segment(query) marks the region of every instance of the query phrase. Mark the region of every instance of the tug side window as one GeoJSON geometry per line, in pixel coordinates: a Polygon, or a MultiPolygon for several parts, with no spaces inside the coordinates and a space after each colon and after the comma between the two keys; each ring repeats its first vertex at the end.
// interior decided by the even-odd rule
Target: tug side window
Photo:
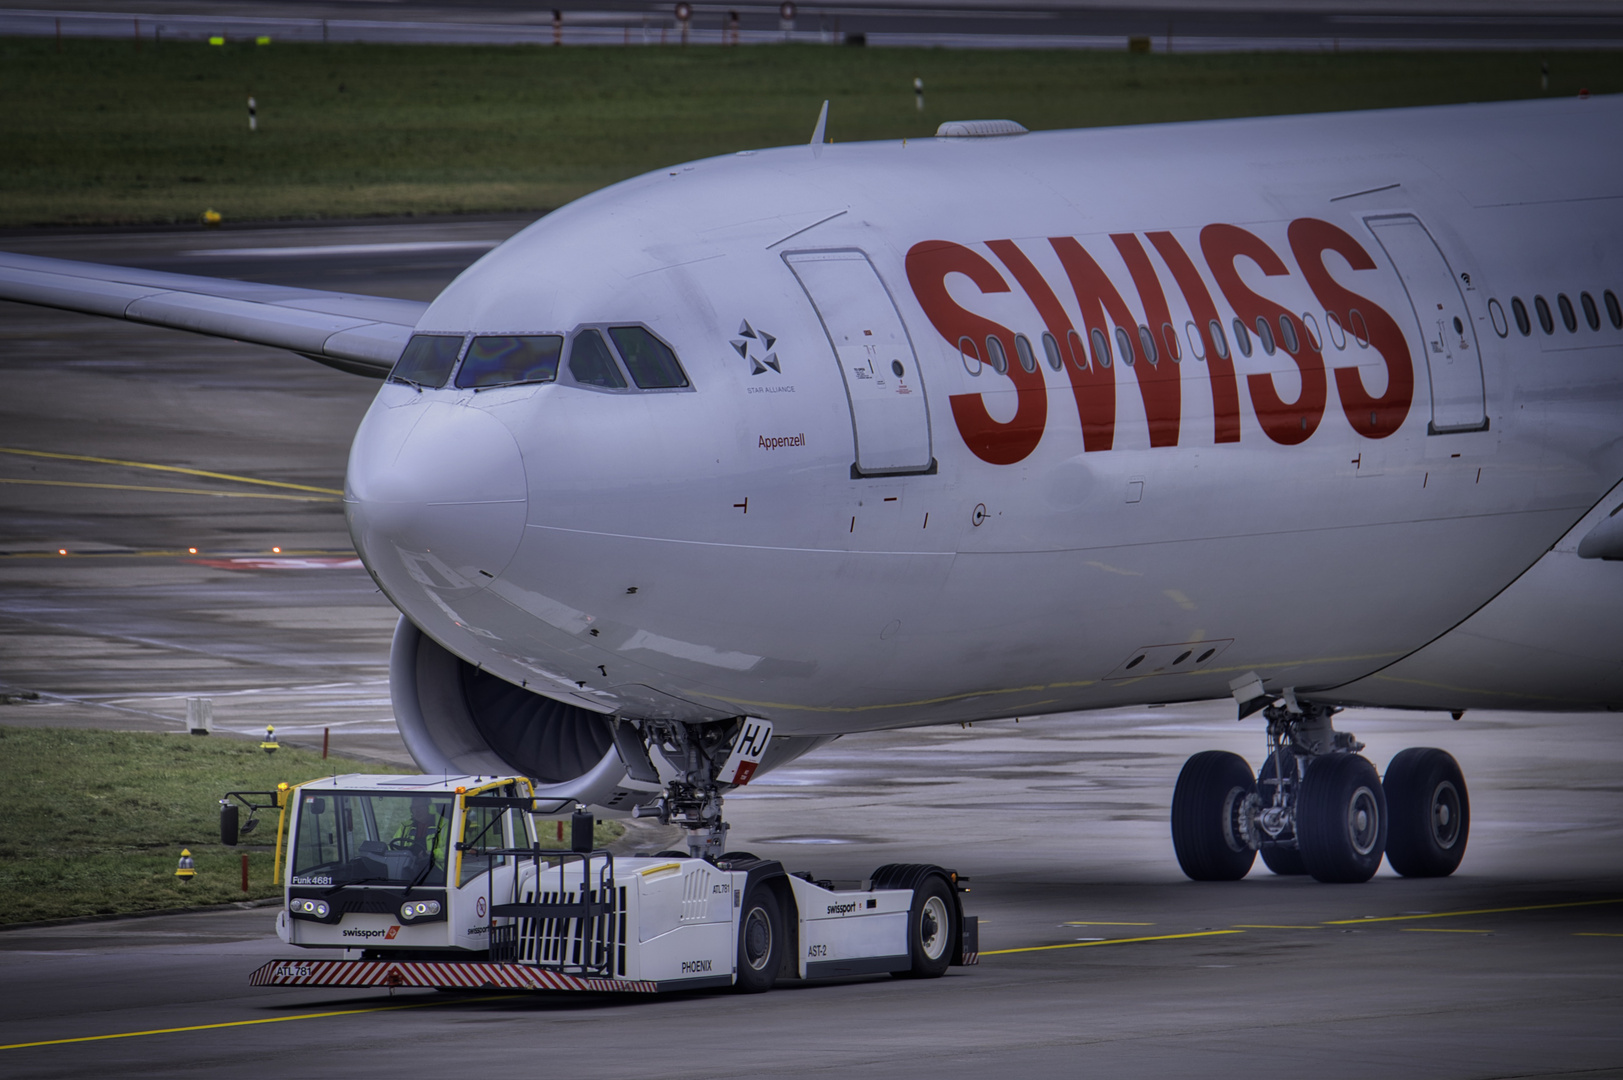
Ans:
{"type": "Polygon", "coordinates": [[[478,853],[484,849],[495,849],[508,846],[503,835],[502,812],[494,807],[468,807],[465,812],[462,843],[472,845],[474,849],[461,852],[457,884],[460,888],[493,867],[505,865],[507,856],[491,856],[478,853]]]}

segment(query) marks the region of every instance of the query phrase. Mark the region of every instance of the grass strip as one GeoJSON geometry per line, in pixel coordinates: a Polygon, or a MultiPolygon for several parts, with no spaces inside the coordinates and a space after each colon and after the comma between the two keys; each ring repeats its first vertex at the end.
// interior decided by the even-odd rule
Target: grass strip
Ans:
{"type": "Polygon", "coordinates": [[[1005,117],[1042,129],[1414,105],[1623,91],[1623,69],[1613,52],[1133,54],[1111,52],[890,49],[790,45],[749,47],[540,47],[151,43],[0,38],[0,225],[196,221],[210,207],[230,221],[547,209],[624,178],[672,163],[744,149],[805,142],[823,98],[831,99],[829,132],[838,142],[927,136],[946,119],[1005,117]],[[257,100],[259,131],[247,130],[247,97],[257,100]],[[924,110],[915,108],[913,78],[925,81],[924,110]],[[1550,90],[1540,90],[1540,62],[1550,64],[1550,90]]]}
{"type": "MultiPolygon", "coordinates": [[[[253,843],[231,847],[218,843],[218,799],[228,790],[271,790],[280,782],[296,783],[339,773],[387,773],[401,770],[374,763],[335,757],[323,760],[317,752],[286,747],[269,756],[252,743],[227,738],[71,729],[0,727],[0,925],[82,916],[125,914],[270,897],[281,891],[273,868],[276,814],[264,813],[253,843]],[[189,884],[173,876],[182,848],[191,850],[198,874],[189,884]],[[250,857],[250,890],[241,890],[241,855],[250,857]]],[[[596,840],[604,845],[624,833],[619,822],[598,822],[596,840]]],[[[550,819],[540,825],[543,844],[556,830],[550,819]]]]}

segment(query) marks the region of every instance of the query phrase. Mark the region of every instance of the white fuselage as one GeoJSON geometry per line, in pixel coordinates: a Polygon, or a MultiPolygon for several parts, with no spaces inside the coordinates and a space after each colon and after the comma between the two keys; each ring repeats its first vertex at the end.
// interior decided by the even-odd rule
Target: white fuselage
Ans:
{"type": "Polygon", "coordinates": [[[1623,474],[1623,335],[1604,303],[1623,289],[1623,100],[1598,99],[769,150],[698,162],[627,181],[547,216],[466,271],[430,306],[419,332],[567,334],[583,325],[643,324],[676,350],[690,389],[612,392],[562,381],[473,391],[386,384],[354,440],[346,497],[357,547],[386,593],[424,632],[461,657],[529,690],[633,718],[771,717],[781,734],[814,734],[1219,696],[1244,672],[1328,701],[1457,708],[1478,704],[1570,709],[1623,702],[1617,619],[1623,568],[1571,551],[1623,474]],[[1550,307],[1553,333],[1540,328],[1535,295],[1550,307]],[[1528,310],[1531,334],[1518,330],[1512,298],[1528,310]]]}

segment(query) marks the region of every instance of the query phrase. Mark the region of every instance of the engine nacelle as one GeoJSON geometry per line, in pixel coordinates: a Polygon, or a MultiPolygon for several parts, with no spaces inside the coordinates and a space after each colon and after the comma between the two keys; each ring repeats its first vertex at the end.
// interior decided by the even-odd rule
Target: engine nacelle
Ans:
{"type": "MultiPolygon", "coordinates": [[[[485,671],[450,653],[402,616],[393,637],[390,666],[391,696],[398,729],[413,759],[424,772],[481,775],[522,775],[532,779],[539,802],[583,803],[609,813],[628,814],[633,806],[648,801],[661,786],[631,780],[614,742],[615,718],[530,692],[485,671]]],[[[765,773],[833,739],[774,737],[755,775],[765,773]]]]}
{"type": "Polygon", "coordinates": [[[647,800],[653,786],[628,782],[624,765],[614,746],[614,718],[535,694],[483,671],[444,649],[403,616],[397,625],[391,650],[390,679],[393,705],[398,729],[411,755],[424,772],[530,776],[536,783],[536,799],[585,803],[603,810],[627,813],[633,805],[647,800]]]}

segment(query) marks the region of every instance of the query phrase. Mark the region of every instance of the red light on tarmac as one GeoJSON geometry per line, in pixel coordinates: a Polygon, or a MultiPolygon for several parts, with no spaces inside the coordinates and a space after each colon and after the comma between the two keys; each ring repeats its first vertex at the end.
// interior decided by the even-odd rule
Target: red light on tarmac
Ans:
{"type": "Polygon", "coordinates": [[[198,553],[198,549],[195,547],[188,547],[188,553],[194,555],[198,553]]]}
{"type": "Polygon", "coordinates": [[[63,549],[59,549],[58,554],[63,556],[67,555],[67,551],[64,547],[63,549]]]}
{"type": "Polygon", "coordinates": [[[273,554],[280,554],[282,549],[278,546],[273,546],[272,550],[273,554]]]}

